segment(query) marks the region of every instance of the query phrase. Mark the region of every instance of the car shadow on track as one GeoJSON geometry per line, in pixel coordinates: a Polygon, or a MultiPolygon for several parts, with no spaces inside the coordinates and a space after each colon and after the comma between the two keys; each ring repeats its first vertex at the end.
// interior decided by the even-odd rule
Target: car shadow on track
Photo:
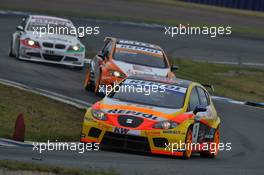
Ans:
{"type": "MultiPolygon", "coordinates": [[[[105,147],[100,147],[101,152],[102,151],[115,153],[126,154],[140,156],[149,157],[158,158],[178,160],[187,160],[182,157],[178,156],[166,155],[159,154],[155,154],[148,152],[136,151],[130,150],[120,149],[105,147]]],[[[199,153],[196,153],[192,155],[191,159],[205,159],[207,158],[201,157],[199,153]]]]}

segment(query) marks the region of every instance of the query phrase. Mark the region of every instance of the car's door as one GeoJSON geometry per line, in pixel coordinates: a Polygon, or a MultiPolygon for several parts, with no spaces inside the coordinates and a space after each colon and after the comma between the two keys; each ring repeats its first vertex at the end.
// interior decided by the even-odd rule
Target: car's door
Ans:
{"type": "Polygon", "coordinates": [[[198,86],[194,86],[192,90],[189,103],[189,111],[192,112],[193,112],[195,108],[199,105],[205,107],[206,107],[207,110],[204,112],[198,112],[195,117],[195,122],[193,126],[193,142],[201,142],[208,137],[209,137],[211,129],[207,124],[209,124],[215,119],[211,109],[209,95],[205,90],[198,86]]]}

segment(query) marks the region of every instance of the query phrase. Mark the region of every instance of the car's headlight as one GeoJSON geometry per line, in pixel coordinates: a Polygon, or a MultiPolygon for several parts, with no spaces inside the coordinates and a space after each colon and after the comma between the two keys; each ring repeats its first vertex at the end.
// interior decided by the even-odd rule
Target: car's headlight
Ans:
{"type": "Polygon", "coordinates": [[[155,124],[154,124],[153,128],[158,129],[171,129],[175,128],[178,124],[175,122],[167,120],[168,121],[162,121],[155,124]]]}
{"type": "Polygon", "coordinates": [[[92,112],[92,116],[96,119],[105,121],[106,120],[107,120],[106,114],[100,110],[98,110],[92,109],[91,112],[92,112]]]}
{"type": "Polygon", "coordinates": [[[75,45],[71,46],[68,48],[68,51],[82,51],[82,46],[81,48],[80,44],[75,45]]]}
{"type": "Polygon", "coordinates": [[[126,76],[126,75],[118,71],[114,70],[110,70],[110,74],[113,76],[120,78],[125,78],[126,76]]]}
{"type": "Polygon", "coordinates": [[[38,42],[33,40],[29,38],[25,38],[27,39],[21,40],[21,42],[22,44],[28,46],[29,47],[36,48],[40,48],[40,46],[38,42]]]}
{"type": "Polygon", "coordinates": [[[76,51],[77,51],[81,48],[77,45],[76,45],[71,48],[76,51]]]}
{"type": "Polygon", "coordinates": [[[28,40],[28,45],[33,46],[35,45],[35,41],[31,40],[28,40]]]}

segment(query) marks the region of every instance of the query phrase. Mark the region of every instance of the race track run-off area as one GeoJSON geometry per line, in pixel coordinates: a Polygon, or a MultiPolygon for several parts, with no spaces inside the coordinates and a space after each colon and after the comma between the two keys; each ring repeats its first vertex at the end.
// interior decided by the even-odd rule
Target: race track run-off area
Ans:
{"type": "MultiPolygon", "coordinates": [[[[6,159],[54,165],[87,169],[91,167],[107,169],[112,167],[122,174],[220,174],[263,174],[264,170],[263,164],[264,150],[263,130],[264,120],[264,113],[263,109],[237,104],[233,104],[226,101],[218,100],[214,100],[218,112],[221,117],[221,142],[232,142],[232,150],[220,152],[219,156],[215,159],[208,159],[199,157],[194,155],[190,160],[185,160],[178,158],[172,158],[164,156],[158,156],[142,155],[122,152],[102,151],[85,152],[84,154],[79,154],[75,152],[64,151],[56,152],[46,152],[42,154],[32,151],[32,148],[22,147],[0,147],[0,159],[6,159]]],[[[257,63],[264,63],[263,58],[258,57],[263,51],[261,41],[252,39],[242,38],[220,38],[213,41],[207,38],[203,39],[199,38],[180,38],[178,42],[173,39],[166,39],[160,29],[121,23],[117,23],[113,24],[109,22],[97,21],[87,21],[83,19],[74,19],[75,24],[80,25],[87,22],[91,25],[99,25],[101,29],[100,35],[96,36],[92,36],[84,39],[84,44],[87,46],[87,50],[94,52],[101,47],[104,36],[112,36],[130,39],[147,41],[159,44],[173,55],[178,56],[195,57],[197,54],[197,59],[203,59],[211,61],[228,61],[233,62],[247,49],[247,54],[252,54],[252,62],[257,63]],[[195,55],[187,55],[187,53],[192,53],[195,55]],[[212,53],[217,54],[212,58],[212,53]]],[[[72,98],[88,102],[93,103],[100,99],[91,92],[84,91],[83,82],[85,75],[85,70],[79,71],[66,68],[17,60],[8,56],[8,50],[11,33],[15,31],[15,27],[21,21],[21,16],[11,15],[0,15],[0,23],[2,24],[0,30],[0,78],[24,84],[31,87],[43,89],[72,98]]]]}

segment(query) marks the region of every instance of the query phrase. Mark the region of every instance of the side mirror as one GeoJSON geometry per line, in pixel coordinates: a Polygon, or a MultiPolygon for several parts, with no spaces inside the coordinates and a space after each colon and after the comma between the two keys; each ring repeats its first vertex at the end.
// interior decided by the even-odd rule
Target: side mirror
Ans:
{"type": "Polygon", "coordinates": [[[175,71],[179,69],[179,67],[175,65],[171,65],[171,71],[175,71]]]}
{"type": "Polygon", "coordinates": [[[195,115],[199,112],[206,112],[207,110],[207,108],[205,106],[197,105],[194,110],[193,112],[195,115]]]}
{"type": "Polygon", "coordinates": [[[16,29],[18,31],[24,31],[23,27],[21,26],[17,26],[16,29]]]}

